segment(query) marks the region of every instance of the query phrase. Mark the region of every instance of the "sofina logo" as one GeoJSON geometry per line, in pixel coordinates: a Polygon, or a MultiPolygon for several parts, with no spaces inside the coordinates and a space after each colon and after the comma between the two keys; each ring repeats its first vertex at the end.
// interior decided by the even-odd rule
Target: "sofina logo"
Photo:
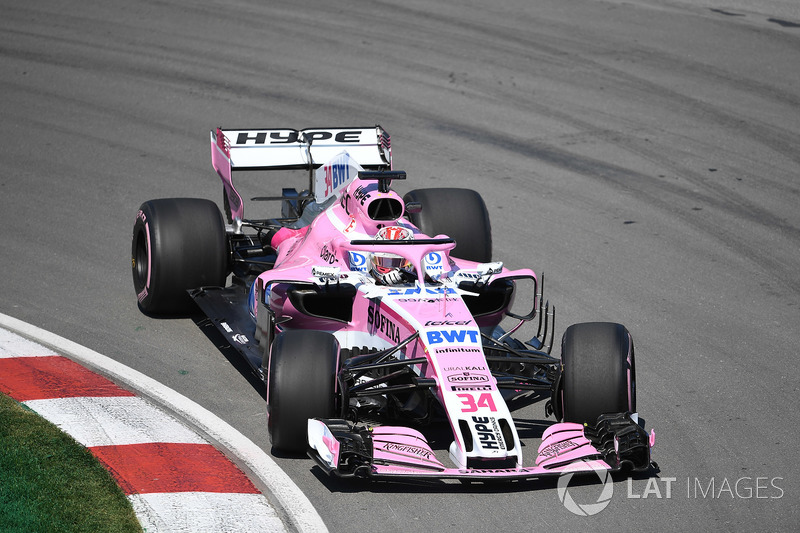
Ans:
{"type": "Polygon", "coordinates": [[[558,497],[568,511],[580,516],[592,516],[598,514],[608,506],[613,494],[613,481],[607,469],[593,463],[575,463],[567,467],[564,472],[560,475],[557,486],[558,497]],[[568,490],[568,486],[575,472],[584,472],[587,465],[591,468],[601,481],[602,485],[599,496],[594,503],[577,503],[568,490]]]}

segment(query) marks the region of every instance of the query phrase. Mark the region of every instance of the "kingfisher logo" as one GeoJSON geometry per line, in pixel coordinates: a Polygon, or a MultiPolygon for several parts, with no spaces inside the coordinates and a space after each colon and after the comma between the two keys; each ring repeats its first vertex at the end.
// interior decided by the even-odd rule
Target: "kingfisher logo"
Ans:
{"type": "Polygon", "coordinates": [[[426,335],[429,345],[440,344],[460,344],[469,343],[474,344],[478,343],[479,335],[479,331],[462,329],[464,330],[448,329],[450,330],[435,330],[427,331],[426,335]]]}

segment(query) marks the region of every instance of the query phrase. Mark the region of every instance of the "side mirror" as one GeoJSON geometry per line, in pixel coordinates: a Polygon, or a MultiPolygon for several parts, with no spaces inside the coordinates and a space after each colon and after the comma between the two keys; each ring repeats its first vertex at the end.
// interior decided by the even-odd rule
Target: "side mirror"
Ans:
{"type": "Polygon", "coordinates": [[[513,279],[514,287],[514,298],[512,303],[506,311],[506,315],[513,318],[526,321],[531,320],[536,314],[537,290],[538,288],[536,279],[530,276],[521,276],[507,279],[513,279]]]}

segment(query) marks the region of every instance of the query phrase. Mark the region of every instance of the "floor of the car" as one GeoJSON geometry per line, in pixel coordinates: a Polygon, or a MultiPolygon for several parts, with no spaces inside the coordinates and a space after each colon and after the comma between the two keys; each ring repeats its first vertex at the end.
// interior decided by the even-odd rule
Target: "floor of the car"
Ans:
{"type": "Polygon", "coordinates": [[[209,320],[236,351],[240,353],[255,371],[260,370],[262,357],[259,346],[255,338],[255,325],[247,309],[247,289],[243,286],[234,285],[226,288],[219,287],[203,288],[189,292],[191,296],[209,320]]]}

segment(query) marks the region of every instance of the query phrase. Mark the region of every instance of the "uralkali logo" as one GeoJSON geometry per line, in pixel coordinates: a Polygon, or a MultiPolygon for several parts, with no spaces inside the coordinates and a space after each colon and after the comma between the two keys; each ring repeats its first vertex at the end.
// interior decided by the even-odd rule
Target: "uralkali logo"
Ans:
{"type": "Polygon", "coordinates": [[[613,480],[607,469],[593,463],[574,463],[568,466],[559,478],[557,486],[558,497],[568,511],[579,516],[592,516],[598,514],[608,506],[613,495],[613,480]],[[602,486],[600,493],[595,502],[591,503],[580,503],[576,502],[568,490],[568,486],[573,476],[576,471],[584,471],[587,464],[591,467],[600,479],[602,486]]]}

